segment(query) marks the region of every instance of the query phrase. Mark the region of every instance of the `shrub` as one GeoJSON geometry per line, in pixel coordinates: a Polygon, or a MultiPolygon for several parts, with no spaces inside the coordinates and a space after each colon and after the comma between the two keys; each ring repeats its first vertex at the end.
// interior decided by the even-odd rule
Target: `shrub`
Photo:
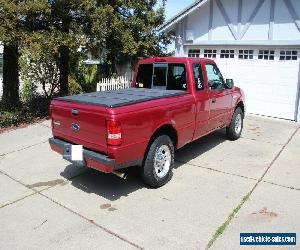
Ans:
{"type": "Polygon", "coordinates": [[[35,97],[30,100],[31,101],[24,102],[19,104],[19,106],[11,108],[4,105],[4,104],[0,103],[0,128],[10,127],[13,126],[17,126],[24,123],[30,123],[43,118],[47,117],[49,114],[49,107],[50,101],[49,99],[42,96],[35,96],[35,97]]]}
{"type": "Polygon", "coordinates": [[[48,99],[52,98],[58,90],[59,84],[59,70],[55,56],[45,49],[42,49],[33,51],[35,47],[33,48],[27,47],[22,49],[22,55],[20,58],[20,73],[21,79],[24,83],[24,86],[21,91],[21,97],[26,101],[32,99],[36,94],[43,95],[48,99]]]}

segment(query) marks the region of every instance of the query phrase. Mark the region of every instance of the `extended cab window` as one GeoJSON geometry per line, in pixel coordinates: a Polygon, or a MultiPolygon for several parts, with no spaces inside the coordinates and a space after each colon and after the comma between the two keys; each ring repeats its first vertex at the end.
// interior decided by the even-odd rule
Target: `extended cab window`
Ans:
{"type": "Polygon", "coordinates": [[[203,76],[202,72],[201,65],[200,63],[194,63],[192,67],[193,67],[193,71],[194,79],[196,90],[204,90],[204,83],[203,76]]]}
{"type": "Polygon", "coordinates": [[[153,64],[140,64],[138,68],[138,71],[136,81],[136,87],[139,88],[151,88],[152,86],[152,80],[153,68],[153,64]]]}
{"type": "Polygon", "coordinates": [[[224,89],[224,80],[221,73],[216,65],[212,64],[207,64],[205,65],[208,81],[208,83],[211,90],[219,90],[224,89]]]}
{"type": "Polygon", "coordinates": [[[167,89],[170,90],[187,90],[186,70],[186,69],[184,64],[176,63],[171,63],[169,64],[168,65],[168,70],[167,85],[167,89]]]}
{"type": "Polygon", "coordinates": [[[160,63],[158,64],[154,64],[153,84],[153,88],[166,89],[167,81],[167,76],[166,78],[168,66],[166,63],[160,63]]]}

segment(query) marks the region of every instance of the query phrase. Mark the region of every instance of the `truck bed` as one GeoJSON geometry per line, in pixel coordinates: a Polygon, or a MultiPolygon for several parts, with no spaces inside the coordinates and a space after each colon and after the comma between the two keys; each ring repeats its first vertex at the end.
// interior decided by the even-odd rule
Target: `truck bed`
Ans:
{"type": "Polygon", "coordinates": [[[127,105],[134,104],[157,99],[181,95],[186,93],[186,91],[176,90],[145,89],[134,88],[126,89],[121,90],[100,92],[95,92],[71,96],[59,97],[54,99],[64,101],[70,102],[74,102],[87,104],[105,107],[118,107],[127,105]]]}

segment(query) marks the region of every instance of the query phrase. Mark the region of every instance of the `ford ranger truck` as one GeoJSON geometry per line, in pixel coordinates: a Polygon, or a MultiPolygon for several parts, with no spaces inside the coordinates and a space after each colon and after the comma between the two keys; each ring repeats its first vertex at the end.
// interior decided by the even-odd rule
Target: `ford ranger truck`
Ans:
{"type": "Polygon", "coordinates": [[[225,80],[214,61],[209,59],[166,57],[164,58],[149,58],[140,60],[137,64],[132,85],[133,88],[114,91],[96,92],[56,98],[52,100],[50,108],[53,138],[48,139],[52,150],[62,154],[64,158],[72,162],[80,163],[87,167],[106,173],[122,174],[119,170],[131,166],[140,166],[142,178],[146,184],[156,188],[165,184],[171,179],[174,163],[175,151],[187,144],[219,129],[226,128],[227,135],[230,140],[237,140],[241,135],[245,110],[244,94],[240,88],[233,86],[233,79],[225,80]]]}

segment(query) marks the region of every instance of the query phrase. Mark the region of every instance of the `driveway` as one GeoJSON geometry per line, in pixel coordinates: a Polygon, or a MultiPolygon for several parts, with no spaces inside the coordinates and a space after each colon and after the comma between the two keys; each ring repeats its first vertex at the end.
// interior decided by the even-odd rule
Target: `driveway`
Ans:
{"type": "Polygon", "coordinates": [[[177,152],[175,169],[172,181],[160,189],[148,189],[141,181],[136,166],[127,170],[128,179],[124,180],[112,175],[75,167],[50,150],[47,140],[51,135],[50,122],[46,121],[0,135],[0,249],[56,249],[60,248],[115,249],[204,249],[209,246],[213,249],[239,249],[239,232],[295,232],[300,235],[300,135],[299,124],[291,122],[252,116],[247,116],[242,139],[233,142],[226,140],[224,131],[219,131],[186,146],[177,152]]]}

